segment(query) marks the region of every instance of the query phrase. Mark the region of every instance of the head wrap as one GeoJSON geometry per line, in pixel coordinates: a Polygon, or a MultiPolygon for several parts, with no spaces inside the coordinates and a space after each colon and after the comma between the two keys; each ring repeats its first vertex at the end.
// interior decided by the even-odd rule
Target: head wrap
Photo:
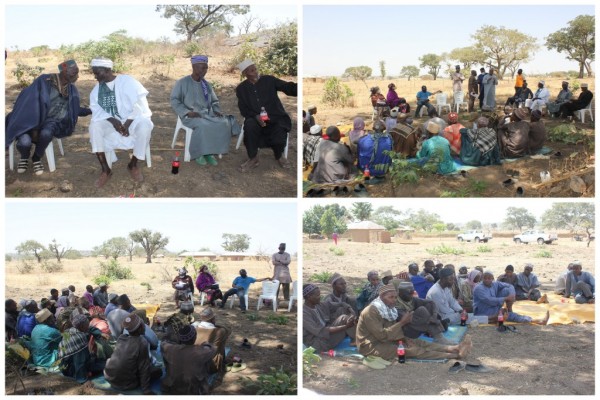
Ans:
{"type": "Polygon", "coordinates": [[[249,59],[245,59],[245,60],[238,64],[237,67],[241,72],[243,72],[250,66],[255,64],[254,62],[249,59]]]}
{"type": "Polygon", "coordinates": [[[378,271],[374,270],[372,270],[368,272],[367,277],[370,280],[372,277],[379,276],[379,275],[378,271]]]}
{"type": "Polygon", "coordinates": [[[107,59],[100,58],[96,59],[92,59],[91,63],[90,64],[91,67],[100,67],[112,69],[114,64],[110,59],[107,59]]]}
{"type": "Polygon", "coordinates": [[[200,320],[203,321],[209,321],[215,317],[215,315],[212,309],[210,308],[204,308],[200,313],[200,320]]]}
{"type": "Polygon", "coordinates": [[[478,118],[477,119],[477,125],[478,129],[481,128],[488,127],[489,123],[489,119],[485,117],[480,117],[478,118]]]}
{"type": "Polygon", "coordinates": [[[448,277],[454,275],[454,271],[450,268],[442,268],[439,273],[439,277],[442,278],[448,277]]]}
{"type": "Polygon", "coordinates": [[[108,299],[110,303],[111,302],[119,297],[119,295],[115,293],[112,293],[108,295],[108,299]]]}
{"type": "Polygon", "coordinates": [[[180,329],[178,333],[179,339],[180,342],[184,343],[188,343],[194,341],[195,341],[197,334],[195,327],[194,327],[190,325],[185,325],[180,329]]]}
{"type": "Polygon", "coordinates": [[[208,57],[204,55],[196,55],[191,57],[191,63],[192,65],[200,63],[208,64],[208,57]]]}
{"type": "Polygon", "coordinates": [[[142,319],[137,315],[133,313],[131,313],[123,320],[122,324],[124,329],[127,329],[128,333],[135,332],[143,323],[142,319]]]}
{"type": "Polygon", "coordinates": [[[101,282],[100,284],[99,282],[99,286],[100,288],[104,287],[108,287],[108,284],[105,282],[101,282]]]}
{"type": "Polygon", "coordinates": [[[515,115],[519,120],[523,120],[527,118],[527,112],[523,109],[525,108],[516,108],[518,109],[514,110],[513,115],[515,115]]]}
{"type": "Polygon", "coordinates": [[[35,314],[35,320],[39,323],[41,323],[47,320],[52,314],[47,308],[43,308],[43,309],[35,314]]]}
{"type": "Polygon", "coordinates": [[[313,135],[320,135],[321,131],[322,133],[322,128],[320,125],[316,124],[310,128],[310,134],[313,135]]]}
{"type": "Polygon", "coordinates": [[[476,284],[474,281],[477,277],[481,275],[481,271],[475,269],[469,273],[467,279],[467,281],[470,287],[473,289],[476,284]]]}
{"type": "Polygon", "coordinates": [[[88,324],[88,318],[83,314],[78,314],[74,316],[73,316],[71,320],[71,322],[72,326],[79,330],[80,330],[84,327],[87,322],[88,324]]]}
{"type": "Polygon", "coordinates": [[[545,85],[545,81],[542,80],[538,82],[541,83],[539,84],[545,85]]]}
{"type": "Polygon", "coordinates": [[[439,133],[440,127],[439,125],[433,122],[430,122],[427,126],[427,131],[434,135],[436,135],[439,133]]]}
{"type": "Polygon", "coordinates": [[[304,286],[303,291],[303,298],[305,298],[309,296],[312,292],[318,289],[318,288],[316,285],[312,284],[308,284],[304,286]]]}
{"type": "Polygon", "coordinates": [[[77,63],[73,60],[68,60],[58,65],[58,70],[59,72],[66,71],[68,68],[77,67],[77,63]]]}
{"type": "Polygon", "coordinates": [[[527,263],[524,265],[524,269],[527,268],[531,268],[533,270],[534,267],[533,264],[529,263],[527,263]]]}
{"type": "Polygon", "coordinates": [[[403,281],[399,283],[398,288],[399,289],[404,289],[412,291],[414,290],[414,286],[412,282],[407,281],[403,281]]]}
{"type": "Polygon", "coordinates": [[[190,301],[185,301],[180,303],[180,310],[183,311],[192,311],[194,310],[194,306],[192,302],[190,301]]]}
{"type": "Polygon", "coordinates": [[[573,261],[572,264],[573,268],[575,266],[582,266],[582,265],[581,261],[576,260],[578,261],[573,261]]]}
{"type": "Polygon", "coordinates": [[[397,118],[399,111],[399,107],[395,107],[390,110],[390,117],[393,118],[397,118]]]}
{"type": "Polygon", "coordinates": [[[451,123],[457,123],[458,121],[458,114],[454,112],[450,112],[448,115],[448,121],[451,123]]]}
{"type": "Polygon", "coordinates": [[[395,285],[389,284],[388,285],[384,285],[379,288],[378,292],[379,296],[389,292],[395,292],[396,290],[394,286],[395,285]]]}
{"type": "Polygon", "coordinates": [[[581,83],[580,87],[581,87],[584,88],[582,87],[588,88],[588,84],[586,83],[581,83]]]}
{"type": "Polygon", "coordinates": [[[391,270],[387,270],[383,272],[382,273],[381,275],[382,277],[393,276],[393,274],[391,270]]]}
{"type": "Polygon", "coordinates": [[[337,280],[341,279],[343,277],[338,273],[334,273],[331,277],[329,281],[329,283],[333,286],[337,280]]]}
{"type": "Polygon", "coordinates": [[[309,105],[307,109],[308,111],[315,110],[318,108],[314,105],[309,105]]]}

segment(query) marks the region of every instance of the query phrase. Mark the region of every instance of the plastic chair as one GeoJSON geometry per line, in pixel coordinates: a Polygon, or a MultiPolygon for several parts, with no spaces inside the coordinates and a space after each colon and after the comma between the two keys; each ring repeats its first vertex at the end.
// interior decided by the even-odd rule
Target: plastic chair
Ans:
{"type": "MultiPolygon", "coordinates": [[[[146,161],[145,159],[148,168],[151,168],[152,165],[151,158],[150,144],[148,143],[146,150],[146,161]]],[[[112,160],[110,156],[111,155],[107,155],[106,159],[109,167],[110,169],[112,166],[112,160]]],[[[117,150],[126,150],[124,149],[114,149],[117,150]]]]}
{"type": "Polygon", "coordinates": [[[451,105],[447,103],[447,94],[443,93],[439,93],[436,97],[436,104],[435,106],[439,115],[441,115],[442,111],[445,107],[447,107],[449,112],[451,111],[451,105]]]}
{"type": "MultiPolygon", "coordinates": [[[[238,139],[236,145],[236,150],[238,150],[241,145],[242,141],[243,143],[244,129],[244,124],[242,124],[241,131],[238,137],[238,139]]],[[[288,131],[286,141],[286,145],[284,149],[283,155],[287,160],[288,154],[288,153],[289,133],[288,131]]]]}
{"type": "MultiPolygon", "coordinates": [[[[240,297],[236,294],[232,294],[234,295],[231,295],[229,303],[229,308],[232,309],[234,304],[234,299],[240,297]]],[[[246,310],[248,309],[249,301],[248,297],[248,293],[245,293],[244,298],[245,298],[246,310]]]]}
{"type": "Polygon", "coordinates": [[[297,289],[298,281],[294,281],[292,285],[292,293],[290,296],[288,308],[288,312],[290,312],[294,301],[297,301],[297,289]]]}
{"type": "Polygon", "coordinates": [[[200,297],[200,306],[203,306],[205,299],[206,301],[206,297],[207,297],[205,292],[201,292],[200,297]]]}
{"type": "Polygon", "coordinates": [[[460,113],[460,106],[464,105],[464,106],[468,107],[468,102],[464,101],[464,92],[460,91],[454,93],[454,101],[453,105],[456,106],[456,113],[460,113]]]}
{"type": "Polygon", "coordinates": [[[594,121],[593,116],[592,107],[592,103],[591,100],[587,107],[584,108],[576,111],[575,112],[579,117],[582,123],[585,123],[585,113],[588,112],[592,122],[594,121]]]}
{"type": "MultiPolygon", "coordinates": [[[[48,163],[49,171],[52,172],[56,170],[55,157],[54,155],[53,142],[51,142],[46,149],[45,152],[46,159],[48,163]]],[[[9,147],[9,168],[11,171],[14,170],[14,166],[15,160],[14,154],[16,146],[16,141],[12,141],[14,142],[9,147]]],[[[61,156],[64,156],[64,151],[61,138],[54,138],[57,142],[61,156]]]]}
{"type": "Polygon", "coordinates": [[[183,129],[185,132],[185,137],[184,158],[184,162],[190,162],[191,160],[189,149],[191,138],[194,129],[189,128],[184,125],[178,116],[176,127],[174,133],[172,144],[171,148],[174,149],[178,135],[180,130],[183,129]]]}
{"type": "Polygon", "coordinates": [[[262,281],[262,294],[259,296],[257,304],[257,311],[259,310],[262,304],[264,304],[264,300],[271,300],[273,305],[273,311],[276,312],[277,308],[277,292],[279,285],[279,280],[275,280],[271,281],[262,281]]]}

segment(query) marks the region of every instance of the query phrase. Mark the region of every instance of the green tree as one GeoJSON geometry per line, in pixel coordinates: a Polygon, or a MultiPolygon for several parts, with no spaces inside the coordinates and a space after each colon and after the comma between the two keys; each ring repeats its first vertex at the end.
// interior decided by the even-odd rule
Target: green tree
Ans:
{"type": "Polygon", "coordinates": [[[385,78],[386,76],[386,69],[385,62],[386,61],[383,60],[379,61],[379,66],[380,70],[381,78],[385,78]]]}
{"type": "Polygon", "coordinates": [[[144,250],[146,254],[146,263],[152,263],[152,257],[157,251],[166,247],[169,242],[169,238],[165,237],[164,238],[160,232],[153,232],[148,229],[140,229],[142,230],[137,230],[130,233],[129,236],[134,242],[141,245],[144,250]]]}
{"type": "Polygon", "coordinates": [[[173,17],[176,21],[174,31],[178,34],[186,36],[186,41],[189,42],[195,37],[197,37],[201,34],[202,30],[210,27],[221,28],[229,33],[233,28],[229,20],[232,16],[247,14],[251,8],[247,5],[156,5],[156,12],[162,12],[162,17],[168,19],[173,17]]]}
{"type": "Polygon", "coordinates": [[[578,78],[583,78],[584,68],[586,69],[588,77],[592,77],[592,73],[591,62],[595,60],[595,17],[592,15],[581,15],[568,22],[568,26],[557,31],[549,35],[546,39],[545,45],[549,50],[553,49],[560,53],[566,53],[566,59],[575,61],[579,63],[579,73],[578,78]]]}
{"type": "Polygon", "coordinates": [[[541,219],[543,228],[562,229],[567,229],[571,232],[578,232],[582,230],[593,229],[595,218],[595,205],[592,203],[553,203],[551,208],[545,211],[541,219]]]}
{"type": "Polygon", "coordinates": [[[524,228],[534,228],[536,221],[536,217],[525,208],[513,207],[509,207],[507,210],[505,219],[503,223],[507,228],[512,229],[522,230],[524,228]]]}
{"type": "Polygon", "coordinates": [[[321,233],[328,237],[335,231],[339,233],[339,234],[343,233],[347,230],[347,226],[344,220],[337,217],[334,208],[328,208],[323,214],[320,221],[321,229],[321,233]]]}
{"type": "Polygon", "coordinates": [[[474,220],[467,222],[464,226],[468,229],[474,230],[472,229],[482,229],[482,224],[480,221],[476,220],[474,220]]]}
{"type": "Polygon", "coordinates": [[[459,228],[456,224],[452,223],[447,223],[446,226],[446,231],[455,231],[459,230],[459,228]]]}
{"type": "Polygon", "coordinates": [[[538,48],[536,38],[525,34],[515,29],[508,29],[502,26],[500,27],[484,25],[471,36],[475,41],[474,47],[483,54],[485,60],[490,60],[489,63],[497,72],[498,78],[502,79],[509,65],[525,62],[533,55],[538,48]]]}
{"type": "Polygon", "coordinates": [[[364,221],[369,219],[373,211],[373,205],[369,202],[357,202],[352,204],[351,212],[358,221],[364,221]]]}
{"type": "Polygon", "coordinates": [[[56,239],[53,239],[51,243],[48,245],[48,249],[57,260],[58,263],[61,263],[61,259],[62,259],[65,253],[71,249],[63,246],[61,244],[57,243],[56,239]]]}
{"type": "Polygon", "coordinates": [[[251,237],[246,234],[233,234],[225,233],[221,236],[224,241],[222,245],[223,249],[227,251],[238,252],[244,252],[249,248],[250,244],[251,237]]]}
{"type": "Polygon", "coordinates": [[[322,102],[330,106],[335,107],[344,107],[348,105],[350,98],[354,95],[350,88],[346,85],[341,83],[339,79],[335,77],[331,77],[325,82],[323,90],[322,102]]]}
{"type": "Polygon", "coordinates": [[[392,231],[396,229],[400,226],[400,222],[397,218],[403,214],[401,212],[393,208],[393,206],[381,206],[376,209],[372,214],[373,220],[376,223],[385,227],[387,231],[392,231]]]}
{"type": "Polygon", "coordinates": [[[352,77],[353,79],[362,81],[366,85],[364,86],[368,87],[365,80],[372,76],[372,69],[367,66],[358,66],[354,67],[347,67],[343,75],[345,77],[352,77]]]}
{"type": "Polygon", "coordinates": [[[129,261],[131,262],[133,258],[133,255],[136,254],[136,250],[140,249],[140,246],[137,246],[136,242],[130,237],[129,238],[125,240],[127,241],[126,252],[129,257],[129,261]]]}
{"type": "Polygon", "coordinates": [[[433,229],[433,225],[442,222],[438,214],[427,211],[423,209],[419,209],[416,213],[411,211],[408,217],[404,222],[404,224],[414,228],[415,229],[429,232],[433,229]]]}
{"type": "Polygon", "coordinates": [[[278,75],[288,75],[293,76],[297,75],[297,23],[294,22],[281,25],[275,28],[273,37],[264,52],[261,63],[262,69],[267,69],[269,74],[278,75]]]}
{"type": "Polygon", "coordinates": [[[456,48],[449,53],[448,58],[457,62],[462,65],[465,71],[465,75],[468,75],[469,71],[473,65],[482,64],[486,59],[484,54],[477,48],[473,46],[466,46],[468,47],[456,48]]]}
{"type": "Polygon", "coordinates": [[[41,254],[46,248],[40,243],[34,240],[28,240],[20,244],[15,248],[19,254],[31,255],[32,253],[36,258],[38,263],[41,263],[43,258],[41,254]]]}
{"type": "Polygon", "coordinates": [[[428,73],[432,75],[434,80],[436,80],[440,70],[441,69],[442,57],[438,55],[432,53],[428,53],[419,58],[421,68],[427,68],[428,73]]]}
{"type": "Polygon", "coordinates": [[[309,234],[321,234],[321,228],[320,221],[325,211],[324,207],[320,205],[316,205],[304,212],[303,217],[303,232],[309,234]]]}
{"type": "Polygon", "coordinates": [[[439,222],[432,225],[432,230],[440,235],[440,234],[446,230],[446,224],[442,222],[439,222]]]}
{"type": "MultiPolygon", "coordinates": [[[[112,257],[115,261],[120,256],[127,254],[129,245],[127,239],[123,237],[114,237],[104,242],[100,247],[102,250],[102,254],[107,258],[112,257]]],[[[130,242],[134,242],[133,241],[130,237],[130,242]]]]}
{"type": "Polygon", "coordinates": [[[410,81],[411,77],[417,77],[419,74],[419,68],[411,65],[412,66],[403,66],[400,72],[400,76],[403,77],[407,77],[407,80],[410,81]]]}

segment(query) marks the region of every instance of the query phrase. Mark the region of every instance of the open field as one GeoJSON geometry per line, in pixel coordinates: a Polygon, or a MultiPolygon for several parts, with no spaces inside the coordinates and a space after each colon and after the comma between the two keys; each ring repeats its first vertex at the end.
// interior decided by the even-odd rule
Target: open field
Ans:
{"type": "MultiPolygon", "coordinates": [[[[317,364],[314,377],[304,379],[304,387],[322,394],[353,395],[381,394],[410,395],[591,395],[595,394],[595,324],[583,324],[538,326],[532,325],[517,325],[519,334],[500,334],[491,325],[468,329],[474,344],[469,360],[477,359],[497,371],[491,374],[479,375],[463,371],[455,375],[448,372],[451,363],[407,363],[403,365],[395,363],[383,371],[376,371],[345,358],[325,358],[317,364]]],[[[542,292],[553,290],[557,275],[566,269],[568,263],[577,259],[582,262],[584,270],[595,272],[595,243],[586,248],[586,243],[573,241],[569,235],[561,234],[554,245],[515,245],[510,237],[496,237],[486,244],[460,243],[454,238],[431,238],[415,237],[410,240],[396,240],[389,244],[353,243],[344,238],[338,245],[345,253],[337,257],[329,250],[334,244],[329,240],[311,240],[304,238],[303,283],[310,282],[313,274],[328,271],[341,273],[348,283],[349,294],[362,287],[366,280],[366,273],[372,269],[383,271],[390,268],[394,273],[406,271],[409,263],[414,260],[421,266],[426,259],[438,259],[445,264],[464,265],[470,267],[483,266],[498,276],[508,264],[514,265],[516,272],[521,272],[523,264],[530,261],[542,285],[542,292]],[[442,244],[464,253],[460,255],[443,254],[439,255],[432,254],[434,248],[442,244]]],[[[329,284],[319,284],[323,297],[332,291],[329,284]]]]}
{"type": "MultiPolygon", "coordinates": [[[[289,317],[287,325],[276,325],[265,322],[266,317],[272,313],[272,309],[262,308],[256,313],[256,306],[261,287],[259,283],[251,286],[249,297],[249,311],[243,315],[238,308],[215,309],[217,323],[231,328],[232,332],[227,344],[231,349],[230,356],[239,355],[249,367],[239,374],[225,373],[223,383],[214,389],[213,394],[250,394],[241,385],[237,378],[244,376],[256,379],[260,374],[270,373],[270,366],[296,372],[297,360],[297,327],[296,304],[291,313],[287,312],[288,303],[284,301],[280,302],[277,315],[289,317]],[[252,349],[242,349],[238,345],[246,337],[252,345],[252,349]],[[258,315],[258,320],[252,322],[248,316],[258,315]]],[[[6,298],[20,299],[32,298],[39,302],[42,297],[48,297],[51,288],[63,288],[72,283],[76,288],[76,294],[80,295],[87,284],[92,284],[91,280],[97,273],[97,265],[103,259],[90,257],[77,260],[63,260],[64,267],[62,271],[50,274],[40,272],[37,265],[32,274],[20,274],[17,269],[17,261],[7,262],[5,272],[6,298]]],[[[134,275],[134,279],[116,281],[110,285],[109,293],[127,293],[133,303],[162,303],[158,316],[162,322],[176,311],[170,282],[176,274],[176,268],[181,267],[182,263],[170,258],[157,259],[151,264],[145,264],[145,258],[135,258],[131,263],[124,258],[118,259],[122,265],[130,267],[134,275]],[[147,283],[151,286],[149,290],[140,283],[147,283]]],[[[245,268],[250,276],[261,278],[272,276],[272,265],[264,261],[217,262],[218,270],[217,280],[223,292],[229,289],[233,280],[238,274],[239,269],[245,268]]],[[[81,386],[73,381],[56,375],[41,376],[35,375],[26,377],[25,382],[28,390],[44,387],[53,389],[56,394],[111,394],[103,391],[81,386]]],[[[15,382],[13,377],[6,380],[6,393],[12,395],[15,382]]],[[[297,278],[297,263],[293,260],[290,268],[293,279],[297,278]]],[[[198,314],[202,308],[197,304],[194,314],[198,320],[198,314]]],[[[17,394],[24,394],[19,384],[17,394]]]]}
{"type": "MultiPolygon", "coordinates": [[[[552,154],[560,150],[562,157],[552,156],[546,159],[534,159],[527,157],[497,166],[482,167],[469,171],[467,179],[455,175],[447,176],[435,175],[423,178],[416,184],[404,184],[394,187],[388,182],[368,187],[369,197],[438,197],[442,196],[475,197],[514,197],[516,187],[504,188],[502,182],[508,178],[507,170],[516,170],[520,172],[517,186],[523,186],[525,197],[593,197],[595,193],[594,179],[595,173],[594,147],[583,143],[571,144],[547,141],[546,146],[552,149],[552,154]],[[587,186],[582,194],[569,189],[569,179],[572,174],[588,169],[581,175],[587,186]],[[540,183],[540,172],[545,170],[550,171],[553,182],[540,187],[534,186],[540,183]]],[[[398,96],[405,97],[410,104],[413,117],[416,106],[416,94],[424,83],[430,92],[441,90],[448,94],[448,103],[452,102],[452,88],[450,78],[442,77],[435,81],[430,80],[398,78],[386,79],[376,78],[365,81],[343,81],[354,93],[351,106],[343,108],[333,108],[322,103],[321,99],[325,78],[304,78],[302,107],[306,110],[309,104],[315,104],[319,109],[315,117],[316,123],[324,127],[336,124],[344,134],[351,129],[354,117],[361,117],[365,120],[367,129],[371,129],[372,105],[371,107],[369,87],[379,86],[384,97],[387,93],[387,85],[392,82],[396,84],[398,96]]],[[[496,103],[503,106],[507,98],[514,94],[514,80],[508,76],[500,81],[496,89],[496,103]]],[[[551,95],[551,101],[555,98],[560,89],[562,78],[544,78],[551,95]]],[[[593,142],[594,134],[594,124],[587,115],[585,125],[576,120],[575,126],[581,129],[593,142]]],[[[544,121],[547,129],[557,126],[562,120],[545,117],[544,121]]],[[[539,78],[526,76],[530,88],[535,92],[539,78]]],[[[459,122],[470,128],[472,124],[467,121],[469,113],[461,112],[459,122]]],[[[595,78],[583,78],[578,83],[587,82],[591,91],[595,90],[595,78]]],[[[414,126],[418,126],[427,119],[426,115],[422,118],[415,118],[414,126]]],[[[468,81],[464,80],[462,88],[466,91],[468,81]]],[[[447,108],[442,117],[447,121],[447,108]]],[[[592,102],[595,110],[595,98],[592,102]]],[[[476,100],[476,111],[479,104],[476,100]]],[[[580,94],[577,90],[575,97],[580,94]]]]}
{"type": "MultiPolygon", "coordinates": [[[[138,79],[149,92],[148,99],[154,125],[151,142],[152,168],[148,169],[142,161],[143,183],[134,183],[126,169],[127,154],[123,151],[116,152],[120,160],[113,166],[113,177],[103,189],[95,189],[94,182],[100,174],[100,166],[95,155],[91,153],[88,129],[90,117],[81,117],[72,136],[64,139],[65,156],[61,157],[55,144],[56,171],[51,173],[44,159],[45,174],[36,177],[30,170],[22,175],[8,169],[8,154],[5,158],[6,197],[229,197],[296,197],[297,123],[297,99],[281,94],[281,99],[294,124],[289,136],[289,159],[292,165],[291,169],[282,169],[273,157],[271,149],[260,149],[261,166],[247,174],[238,173],[237,167],[248,159],[243,144],[235,151],[237,137],[231,138],[230,153],[220,158],[218,166],[199,166],[194,161],[182,164],[178,175],[171,175],[171,161],[175,154],[171,147],[177,118],[170,105],[170,93],[177,80],[191,73],[190,60],[178,51],[174,65],[167,67],[153,62],[160,54],[146,54],[142,57],[126,61],[132,66],[126,73],[138,79]],[[70,190],[64,192],[59,188],[71,185],[70,190]]],[[[240,124],[243,120],[238,110],[235,88],[241,81],[237,72],[228,72],[228,62],[238,49],[233,45],[223,45],[210,52],[209,70],[205,78],[214,85],[224,114],[233,114],[240,124]]],[[[59,63],[63,61],[59,54],[51,54],[43,58],[33,57],[29,54],[10,53],[5,65],[6,95],[5,113],[9,113],[20,90],[12,73],[18,62],[33,66],[39,65],[45,68],[43,73],[54,73],[59,63]]],[[[89,104],[89,95],[96,82],[88,67],[80,61],[80,76],[76,84],[83,104],[89,104]]],[[[180,158],[182,162],[185,133],[181,130],[175,148],[181,151],[180,158]]],[[[282,79],[295,81],[297,77],[282,77],[282,79]]]]}

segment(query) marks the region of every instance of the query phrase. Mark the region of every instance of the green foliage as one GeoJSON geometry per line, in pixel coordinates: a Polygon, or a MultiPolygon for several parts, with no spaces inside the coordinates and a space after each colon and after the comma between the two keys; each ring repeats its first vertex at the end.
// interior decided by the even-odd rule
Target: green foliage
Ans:
{"type": "Polygon", "coordinates": [[[544,250],[542,250],[535,254],[535,257],[540,258],[551,258],[553,257],[551,252],[544,250]]]}
{"type": "Polygon", "coordinates": [[[227,64],[228,68],[228,72],[233,72],[237,71],[237,65],[246,59],[250,59],[254,61],[259,69],[261,68],[260,62],[262,58],[257,50],[251,42],[247,39],[239,48],[232,58],[228,60],[227,64]]]}
{"type": "Polygon", "coordinates": [[[127,36],[127,30],[120,30],[110,34],[99,41],[88,41],[74,47],[61,47],[62,54],[75,56],[80,59],[89,64],[92,59],[101,57],[111,59],[114,64],[112,70],[115,72],[123,72],[128,70],[130,66],[125,62],[125,55],[131,51],[133,43],[133,39],[127,36]]]}
{"type": "Polygon", "coordinates": [[[481,197],[489,185],[484,181],[476,180],[469,178],[467,185],[460,188],[456,191],[442,191],[439,197],[453,198],[476,197],[481,197]]]}
{"type": "Polygon", "coordinates": [[[151,263],[151,258],[157,251],[166,247],[169,242],[169,238],[165,237],[164,238],[160,232],[153,232],[148,229],[143,229],[134,231],[129,234],[129,238],[134,242],[142,246],[146,254],[147,259],[145,263],[151,263]]]}
{"type": "Polygon", "coordinates": [[[271,366],[269,374],[262,374],[254,381],[252,378],[244,377],[239,378],[243,385],[248,389],[255,390],[257,395],[297,395],[297,374],[284,371],[283,368],[277,369],[271,366]]]}
{"type": "Polygon", "coordinates": [[[321,357],[317,354],[316,355],[316,351],[313,347],[309,347],[305,349],[304,348],[302,357],[303,361],[303,378],[309,378],[313,375],[313,371],[317,368],[316,364],[321,361],[321,357]]]}
{"type": "Polygon", "coordinates": [[[547,36],[545,44],[549,50],[555,50],[560,53],[565,53],[568,60],[572,60],[579,63],[579,72],[578,77],[583,78],[584,69],[586,69],[588,77],[592,75],[591,63],[595,58],[595,17],[592,15],[580,15],[568,22],[568,26],[547,36]]]}
{"type": "Polygon", "coordinates": [[[396,229],[400,226],[400,222],[396,218],[403,214],[392,206],[380,206],[372,213],[373,221],[385,227],[385,229],[393,235],[396,229]]]}
{"type": "Polygon", "coordinates": [[[441,68],[441,62],[443,61],[442,57],[432,53],[429,53],[424,55],[419,58],[421,68],[426,68],[429,74],[431,74],[434,80],[436,80],[438,75],[441,68]]]}
{"type": "Polygon", "coordinates": [[[171,54],[167,55],[168,54],[162,54],[158,56],[152,56],[149,63],[156,66],[154,70],[157,74],[158,72],[157,67],[166,67],[165,75],[168,76],[170,72],[170,68],[175,64],[175,55],[171,54]]]}
{"type": "Polygon", "coordinates": [[[457,249],[450,246],[444,245],[446,244],[441,244],[430,249],[428,248],[425,250],[429,253],[433,255],[445,255],[449,254],[454,255],[460,255],[465,253],[465,251],[461,249],[457,249]]]}
{"type": "Polygon", "coordinates": [[[257,321],[261,318],[260,317],[258,313],[250,313],[246,315],[248,320],[251,321],[257,321]]]}
{"type": "Polygon", "coordinates": [[[347,67],[343,75],[345,77],[351,77],[356,80],[360,80],[364,82],[367,79],[372,76],[372,70],[370,67],[366,66],[358,66],[354,67],[347,67]]]}
{"type": "Polygon", "coordinates": [[[30,255],[34,255],[39,263],[42,261],[42,257],[41,253],[47,249],[40,243],[34,240],[28,240],[21,243],[15,248],[19,254],[23,254],[27,256],[30,255]]]}
{"type": "Polygon", "coordinates": [[[472,229],[470,230],[477,229],[482,229],[482,224],[480,221],[476,220],[471,220],[466,223],[465,226],[466,229],[472,229]]]}
{"type": "Polygon", "coordinates": [[[279,75],[284,75],[297,76],[297,22],[292,23],[281,25],[275,28],[274,35],[264,52],[261,63],[261,70],[268,74],[279,75]]]}
{"type": "Polygon", "coordinates": [[[310,278],[310,281],[313,282],[328,283],[330,279],[333,275],[333,273],[327,271],[323,271],[323,272],[313,274],[310,278]]]}
{"type": "Polygon", "coordinates": [[[423,209],[420,209],[416,212],[411,212],[403,223],[417,230],[429,232],[432,230],[434,225],[442,222],[438,214],[433,213],[423,209]]]}
{"type": "Polygon", "coordinates": [[[96,276],[92,278],[92,282],[98,285],[102,283],[110,284],[112,281],[112,279],[108,276],[100,274],[101,275],[96,275],[96,276]]]}
{"type": "Polygon", "coordinates": [[[411,65],[412,66],[403,66],[400,72],[400,76],[403,77],[407,77],[407,80],[410,81],[411,77],[417,77],[419,74],[419,68],[411,65]]]}
{"type": "Polygon", "coordinates": [[[348,105],[351,97],[355,95],[347,85],[341,83],[339,79],[335,77],[331,77],[326,81],[324,85],[322,98],[322,102],[330,106],[335,107],[344,107],[348,105]]]}
{"type": "Polygon", "coordinates": [[[525,208],[521,207],[508,207],[506,213],[507,213],[503,224],[510,229],[515,229],[520,230],[525,227],[526,228],[532,228],[535,226],[536,220],[535,216],[525,208]]]}
{"type": "Polygon", "coordinates": [[[492,248],[490,246],[486,245],[481,245],[477,247],[477,252],[482,253],[490,253],[492,252],[492,248]]]}
{"type": "Polygon", "coordinates": [[[246,234],[233,234],[225,233],[221,235],[224,241],[222,245],[223,249],[227,251],[236,252],[244,252],[249,248],[250,244],[251,237],[246,234]]]}
{"type": "Polygon", "coordinates": [[[13,260],[12,256],[8,254],[5,254],[5,262],[9,262],[13,260]]]}
{"type": "Polygon", "coordinates": [[[48,45],[42,45],[38,46],[35,46],[30,49],[30,51],[34,57],[39,57],[48,55],[50,53],[50,49],[48,45]]]}
{"type": "Polygon", "coordinates": [[[595,221],[595,207],[594,203],[553,203],[551,208],[545,211],[541,218],[543,227],[549,229],[567,229],[571,232],[575,232],[587,229],[593,229],[595,221]]]}
{"type": "Polygon", "coordinates": [[[78,250],[70,249],[64,253],[64,254],[63,258],[72,260],[79,259],[83,258],[83,255],[78,250]]]}
{"type": "Polygon", "coordinates": [[[183,48],[184,54],[189,58],[197,54],[201,54],[203,53],[201,45],[198,42],[192,41],[188,42],[186,42],[183,48]]]}
{"type": "Polygon", "coordinates": [[[289,321],[288,317],[284,315],[279,315],[274,313],[270,313],[265,319],[265,322],[271,324],[283,325],[287,325],[289,321]]]}
{"type": "Polygon", "coordinates": [[[343,256],[345,253],[343,249],[339,247],[335,247],[333,250],[333,254],[337,256],[343,256]]]}
{"type": "Polygon", "coordinates": [[[416,162],[408,161],[404,155],[391,151],[385,151],[383,152],[391,158],[391,164],[388,171],[390,179],[394,185],[411,184],[417,184],[422,177],[430,176],[436,174],[441,157],[439,154],[435,154],[422,165],[416,162]]]}
{"type": "Polygon", "coordinates": [[[356,202],[352,204],[352,209],[349,211],[352,213],[356,220],[361,221],[369,220],[373,211],[373,207],[372,203],[368,202],[356,202]]]}
{"type": "Polygon", "coordinates": [[[147,291],[148,291],[152,290],[152,285],[151,287],[150,283],[146,282],[141,282],[140,285],[146,287],[147,291]]]}
{"type": "Polygon", "coordinates": [[[24,88],[30,85],[36,77],[40,75],[45,68],[39,66],[31,67],[27,65],[20,62],[16,62],[16,68],[12,70],[12,74],[17,80],[19,87],[24,88]]]}
{"type": "Polygon", "coordinates": [[[121,265],[118,261],[114,259],[107,260],[109,261],[99,263],[99,275],[107,277],[112,281],[134,278],[130,268],[121,265]]]}
{"type": "Polygon", "coordinates": [[[50,273],[59,272],[63,270],[63,268],[62,264],[55,262],[47,260],[43,260],[43,261],[40,266],[40,268],[43,272],[50,273]]]}
{"type": "Polygon", "coordinates": [[[575,124],[560,124],[555,126],[548,131],[548,137],[551,141],[556,142],[561,142],[567,144],[578,144],[590,140],[583,130],[576,127],[575,124]]]}
{"type": "Polygon", "coordinates": [[[34,267],[33,263],[29,260],[25,259],[23,259],[16,265],[17,271],[21,274],[27,274],[32,272],[34,268],[34,267]]]}
{"type": "MultiPolygon", "coordinates": [[[[218,268],[217,264],[210,261],[201,260],[197,260],[190,256],[185,258],[184,263],[184,267],[189,271],[194,271],[193,277],[194,281],[198,275],[200,270],[203,265],[206,265],[210,274],[216,279],[218,275],[218,268]]],[[[175,267],[175,270],[178,270],[178,267],[175,267]]]]}

